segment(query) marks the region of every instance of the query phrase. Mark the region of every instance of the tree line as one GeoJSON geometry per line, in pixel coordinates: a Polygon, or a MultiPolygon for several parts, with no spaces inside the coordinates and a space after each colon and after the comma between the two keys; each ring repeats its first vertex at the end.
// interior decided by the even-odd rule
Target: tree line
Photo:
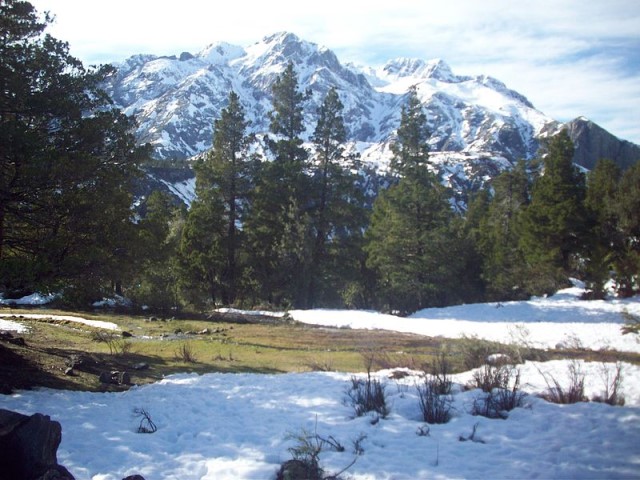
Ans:
{"type": "Polygon", "coordinates": [[[468,302],[518,299],[556,291],[572,276],[586,281],[593,297],[602,298],[606,282],[614,278],[619,295],[637,293],[640,267],[640,162],[623,172],[613,162],[602,159],[592,171],[584,174],[572,163],[573,145],[565,131],[549,139],[537,160],[519,162],[473,196],[465,213],[456,212],[450,204],[451,193],[439,180],[429,160],[427,120],[415,88],[407,92],[392,150],[388,184],[372,201],[367,195],[368,177],[358,157],[345,149],[347,137],[340,94],[334,87],[327,92],[317,112],[309,149],[302,140],[307,93],[302,90],[293,64],[289,63],[273,84],[269,134],[257,140],[238,96],[233,90],[213,127],[213,147],[195,163],[196,198],[189,209],[177,207],[167,195],[154,191],[139,210],[133,209],[133,183],[152,152],[135,144],[133,120],[114,109],[99,85],[114,71],[109,67],[87,69],[68,53],[68,45],[42,33],[51,19],[38,14],[27,1],[0,0],[0,145],[0,293],[16,296],[36,290],[62,293],[64,301],[79,304],[116,293],[154,309],[206,308],[216,305],[287,308],[339,307],[370,308],[407,313],[421,308],[468,302]]]}

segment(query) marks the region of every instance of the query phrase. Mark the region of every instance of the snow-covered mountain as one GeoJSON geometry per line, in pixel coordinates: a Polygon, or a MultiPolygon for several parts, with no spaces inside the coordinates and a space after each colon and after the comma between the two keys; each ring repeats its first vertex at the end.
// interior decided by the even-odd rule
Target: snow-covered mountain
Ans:
{"type": "Polygon", "coordinates": [[[211,45],[196,54],[183,53],[179,57],[133,56],[117,66],[117,74],[111,78],[107,88],[118,106],[139,120],[139,141],[153,143],[159,158],[186,158],[202,152],[211,146],[213,121],[224,107],[230,90],[234,89],[239,95],[255,132],[267,132],[269,124],[270,86],[290,60],[294,62],[302,89],[311,89],[312,97],[306,106],[308,134],[313,130],[316,110],[329,88],[337,85],[345,110],[345,118],[352,141],[380,144],[388,140],[398,125],[400,106],[409,87],[415,85],[425,106],[433,135],[431,141],[433,151],[491,152],[512,160],[531,157],[537,151],[537,136],[557,127],[557,122],[535,109],[527,99],[495,79],[486,76],[468,77],[455,75],[443,60],[394,59],[378,70],[342,65],[331,50],[303,40],[290,33],[278,33],[246,48],[222,43],[211,45]]]}
{"type": "Polygon", "coordinates": [[[230,89],[238,93],[254,133],[266,133],[269,127],[270,86],[291,60],[296,68],[301,88],[312,93],[305,107],[306,135],[310,135],[315,126],[317,109],[329,88],[336,85],[345,108],[344,115],[352,148],[360,153],[363,160],[378,170],[385,171],[390,155],[389,144],[399,123],[400,111],[408,89],[414,85],[424,105],[432,135],[430,141],[434,164],[443,178],[454,190],[475,188],[519,159],[530,159],[537,153],[540,139],[558,130],[562,125],[538,110],[522,95],[510,89],[498,80],[484,75],[472,76],[456,76],[444,61],[397,58],[378,69],[341,63],[331,50],[303,40],[291,33],[276,33],[246,48],[223,43],[210,45],[196,54],[184,53],[178,56],[164,57],[136,55],[117,65],[117,73],[110,78],[106,88],[119,108],[136,118],[139,124],[137,134],[140,142],[153,144],[158,159],[186,159],[206,151],[211,146],[213,123],[225,106],[230,89]]]}

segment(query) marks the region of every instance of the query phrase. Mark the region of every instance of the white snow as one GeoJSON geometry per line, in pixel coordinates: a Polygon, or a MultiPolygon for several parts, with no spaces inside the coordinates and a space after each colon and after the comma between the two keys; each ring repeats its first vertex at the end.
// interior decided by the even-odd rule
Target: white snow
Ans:
{"type": "MultiPolygon", "coordinates": [[[[274,479],[280,464],[291,457],[288,449],[297,444],[291,437],[307,432],[333,438],[345,447],[345,452],[323,451],[319,461],[327,473],[338,473],[354,459],[353,442],[364,437],[360,445],[364,451],[344,477],[359,480],[387,479],[536,478],[636,478],[640,451],[639,367],[623,364],[627,406],[617,407],[594,403],[555,405],[530,395],[524,408],[513,409],[507,420],[492,420],[467,413],[479,390],[464,391],[459,384],[454,385],[453,418],[448,424],[429,426],[429,436],[417,436],[418,429],[427,427],[421,418],[415,384],[420,378],[413,376],[391,382],[386,371],[377,375],[385,383],[392,414],[374,424],[374,416],[353,418],[353,409],[343,402],[350,374],[316,373],[272,375],[242,374],[175,374],[159,382],[120,393],[95,393],[41,390],[0,397],[0,407],[28,414],[42,411],[63,425],[63,437],[57,459],[79,479],[116,480],[137,473],[148,479],[274,479]],[[135,433],[140,422],[132,412],[143,407],[159,429],[153,434],[135,433]],[[468,437],[477,423],[475,441],[460,442],[460,437],[468,437]]],[[[525,387],[530,393],[544,389],[539,371],[548,372],[564,383],[566,361],[523,365],[523,378],[534,383],[525,387]]],[[[597,385],[597,372],[603,365],[582,363],[580,367],[597,385]]],[[[599,388],[588,381],[588,394],[599,393],[599,388]]],[[[467,381],[469,374],[456,375],[454,381],[467,381]]]]}
{"type": "Polygon", "coordinates": [[[17,299],[4,299],[0,293],[0,305],[44,305],[49,303],[58,296],[55,294],[48,294],[34,293],[27,296],[17,299]]]}
{"type": "Polygon", "coordinates": [[[7,320],[0,318],[0,331],[14,331],[18,333],[26,333],[29,331],[26,326],[18,322],[10,320],[7,320]]]}
{"type": "Polygon", "coordinates": [[[579,300],[582,288],[569,288],[547,298],[534,298],[528,301],[464,305],[442,308],[425,309],[405,318],[373,312],[341,310],[330,310],[290,311],[295,320],[306,323],[336,327],[365,328],[391,330],[402,332],[451,338],[474,337],[506,343],[521,343],[540,348],[578,347],[596,350],[607,349],[640,353],[640,342],[632,335],[622,335],[621,330],[625,320],[624,312],[640,317],[640,297],[623,300],[614,299],[597,301],[579,300]]]}
{"type": "Polygon", "coordinates": [[[19,332],[25,331],[26,327],[20,323],[20,319],[33,319],[37,320],[42,319],[49,319],[61,321],[67,321],[79,323],[98,328],[101,328],[111,330],[119,330],[119,327],[115,323],[95,320],[91,320],[76,316],[62,315],[36,314],[28,312],[17,314],[0,314],[0,330],[15,330],[19,332]]]}
{"type": "MultiPolygon", "coordinates": [[[[377,421],[373,414],[358,418],[345,400],[352,373],[298,373],[275,375],[245,374],[176,374],[156,383],[117,393],[72,392],[43,389],[0,396],[0,407],[27,414],[43,413],[62,423],[63,435],[57,458],[79,480],[116,480],[137,473],[150,480],[274,479],[280,465],[292,457],[289,449],[297,444],[295,437],[305,432],[333,438],[346,448],[344,452],[322,451],[319,460],[327,475],[339,472],[355,458],[354,443],[360,438],[363,452],[343,477],[355,480],[464,479],[597,479],[638,478],[640,459],[640,366],[621,362],[623,408],[593,402],[567,405],[551,404],[533,394],[544,392],[551,377],[567,388],[569,360],[520,364],[522,389],[528,393],[524,406],[511,411],[505,421],[470,415],[471,407],[481,391],[463,388],[472,378],[474,371],[453,375],[452,419],[448,424],[427,426],[422,419],[415,385],[421,381],[417,372],[405,371],[409,376],[391,381],[389,370],[373,373],[385,384],[390,415],[377,421]],[[141,420],[132,412],[144,408],[159,429],[153,434],[135,433],[141,420]],[[461,441],[475,430],[475,441],[461,441]]],[[[386,329],[455,336],[474,333],[486,339],[508,334],[509,328],[519,328],[517,341],[543,342],[542,330],[547,330],[548,341],[575,334],[578,341],[594,346],[596,333],[587,329],[594,326],[601,336],[609,335],[612,347],[628,346],[620,342],[621,310],[640,314],[639,299],[587,302],[578,300],[579,289],[568,289],[550,297],[528,301],[422,310],[409,319],[371,312],[317,310],[289,312],[298,320],[327,325],[386,329]]],[[[585,393],[589,398],[602,394],[617,365],[579,361],[572,363],[585,377],[585,393]]]]}

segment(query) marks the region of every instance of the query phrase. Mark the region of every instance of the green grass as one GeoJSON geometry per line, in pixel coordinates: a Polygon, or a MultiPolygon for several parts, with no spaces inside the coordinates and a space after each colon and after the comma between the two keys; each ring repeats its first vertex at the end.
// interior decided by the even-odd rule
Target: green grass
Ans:
{"type": "MultiPolygon", "coordinates": [[[[443,349],[447,352],[453,373],[468,369],[469,355],[484,355],[484,350],[512,352],[513,347],[472,339],[454,340],[376,330],[371,331],[315,327],[296,323],[270,324],[216,322],[196,317],[190,318],[151,321],[145,317],[115,313],[73,312],[54,310],[3,309],[1,313],[63,315],[74,315],[88,319],[116,323],[121,330],[132,334],[132,338],[110,337],[107,331],[68,321],[20,320],[30,328],[30,333],[24,335],[26,347],[0,341],[0,386],[7,385],[11,388],[28,388],[34,386],[100,391],[126,388],[110,385],[101,385],[97,379],[101,371],[124,370],[131,372],[133,383],[147,383],[156,381],[169,374],[183,372],[230,372],[280,373],[325,370],[352,372],[364,371],[366,360],[371,360],[373,369],[406,367],[418,370],[433,362],[443,349]],[[69,358],[74,355],[84,358],[84,363],[75,367],[76,376],[63,375],[69,358]],[[143,370],[133,370],[133,365],[145,362],[150,368],[143,370]],[[209,333],[197,334],[206,329],[209,333]]],[[[640,355],[585,351],[569,352],[544,352],[527,349],[522,356],[530,359],[577,358],[614,360],[610,357],[640,364],[640,355]]]]}

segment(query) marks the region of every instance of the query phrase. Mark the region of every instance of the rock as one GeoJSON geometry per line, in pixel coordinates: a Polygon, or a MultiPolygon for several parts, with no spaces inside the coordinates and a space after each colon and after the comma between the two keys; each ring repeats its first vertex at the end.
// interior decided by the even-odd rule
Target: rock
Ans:
{"type": "Polygon", "coordinates": [[[0,409],[0,470],[3,478],[19,480],[23,479],[28,480],[36,479],[41,480],[75,480],[66,468],[57,464],[57,450],[62,438],[62,429],[60,423],[51,420],[49,416],[37,413],[31,416],[27,416],[7,410],[0,409]]]}
{"type": "Polygon", "coordinates": [[[75,376],[75,372],[73,368],[71,367],[69,367],[65,369],[64,374],[67,376],[75,376]]]}
{"type": "Polygon", "coordinates": [[[77,366],[83,365],[85,363],[85,359],[86,358],[81,355],[77,354],[72,354],[65,360],[65,364],[69,367],[73,368],[77,366]]]}
{"type": "Polygon", "coordinates": [[[144,362],[140,362],[140,363],[135,364],[131,367],[135,370],[145,370],[149,368],[149,364],[148,364],[144,362]]]}
{"type": "Polygon", "coordinates": [[[129,332],[125,331],[122,331],[121,334],[122,338],[129,338],[133,337],[133,334],[129,332]]]}
{"type": "Polygon", "coordinates": [[[210,334],[210,330],[207,328],[206,328],[198,332],[197,333],[197,334],[202,335],[206,335],[210,334]]]}
{"type": "Polygon", "coordinates": [[[299,480],[303,479],[312,480],[318,480],[322,479],[322,471],[317,464],[317,462],[305,462],[297,459],[293,459],[283,463],[275,478],[278,480],[299,480]]]}
{"type": "Polygon", "coordinates": [[[99,377],[100,383],[107,384],[126,385],[130,384],[130,376],[127,372],[115,371],[109,372],[102,372],[99,377]]]}
{"type": "Polygon", "coordinates": [[[146,479],[142,476],[137,474],[133,475],[131,475],[124,478],[122,479],[125,480],[144,480],[146,479]]]}

